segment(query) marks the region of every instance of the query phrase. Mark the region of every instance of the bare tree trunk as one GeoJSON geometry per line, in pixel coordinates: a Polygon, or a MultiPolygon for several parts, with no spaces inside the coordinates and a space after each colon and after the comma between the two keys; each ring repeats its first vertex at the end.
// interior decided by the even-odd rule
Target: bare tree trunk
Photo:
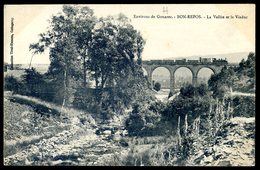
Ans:
{"type": "Polygon", "coordinates": [[[134,166],[138,166],[137,165],[136,163],[138,158],[135,158],[135,161],[134,166]]]}
{"type": "Polygon", "coordinates": [[[224,102],[225,104],[224,100],[226,99],[223,98],[221,103],[220,106],[220,121],[222,126],[222,122],[223,123],[225,118],[224,111],[224,102]]]}
{"type": "Polygon", "coordinates": [[[227,114],[226,113],[227,116],[228,121],[230,119],[230,115],[231,111],[230,100],[228,103],[227,114]]]}
{"type": "Polygon", "coordinates": [[[188,121],[187,120],[188,114],[186,112],[185,116],[184,129],[184,135],[187,136],[188,126],[188,121]]]}
{"type": "Polygon", "coordinates": [[[64,107],[66,103],[67,91],[66,81],[67,79],[67,72],[65,69],[64,74],[64,82],[63,80],[64,86],[64,95],[63,99],[62,108],[63,110],[63,106],[64,107]]]}
{"type": "Polygon", "coordinates": [[[218,97],[216,101],[216,106],[214,116],[214,133],[213,131],[214,135],[213,133],[214,137],[218,129],[219,121],[219,114],[218,101],[218,97]]]}
{"type": "Polygon", "coordinates": [[[216,113],[219,114],[218,110],[219,112],[219,101],[217,97],[216,101],[216,105],[217,103],[216,108],[216,113]]]}
{"type": "Polygon", "coordinates": [[[230,118],[233,118],[233,110],[232,103],[230,103],[230,118]]]}
{"type": "Polygon", "coordinates": [[[178,146],[182,145],[181,144],[181,140],[180,127],[180,115],[178,118],[177,131],[177,138],[178,146]]]}
{"type": "Polygon", "coordinates": [[[192,127],[193,127],[193,132],[195,135],[196,136],[200,135],[199,134],[200,128],[199,130],[200,124],[200,116],[198,117],[194,120],[192,127]]]}
{"type": "Polygon", "coordinates": [[[218,97],[216,103],[217,103],[216,107],[216,111],[217,123],[219,123],[219,102],[218,97]]]}
{"type": "Polygon", "coordinates": [[[210,102],[209,114],[210,113],[212,112],[212,103],[210,102]]]}
{"type": "Polygon", "coordinates": [[[35,54],[32,54],[29,66],[29,70],[31,67],[31,65],[33,57],[35,54]]]}
{"type": "Polygon", "coordinates": [[[14,68],[13,55],[11,55],[11,59],[10,70],[13,70],[14,68]]]}
{"type": "Polygon", "coordinates": [[[86,70],[86,60],[85,62],[86,58],[84,55],[83,62],[83,87],[86,88],[86,83],[87,85],[86,78],[87,75],[86,70]]]}
{"type": "Polygon", "coordinates": [[[196,134],[199,135],[200,131],[200,115],[198,118],[197,124],[197,128],[195,129],[197,129],[196,134]]]}
{"type": "Polygon", "coordinates": [[[212,103],[210,103],[210,106],[207,118],[208,126],[208,132],[209,136],[212,136],[212,122],[211,118],[212,108],[212,103]]]}
{"type": "Polygon", "coordinates": [[[143,162],[142,161],[142,157],[141,155],[140,162],[140,166],[144,166],[143,162]]]}
{"type": "Polygon", "coordinates": [[[229,115],[230,118],[233,118],[233,108],[232,109],[233,97],[232,97],[232,92],[233,92],[233,90],[232,87],[230,87],[230,93],[231,93],[231,95],[230,95],[230,100],[232,101],[229,103],[229,106],[230,106],[229,115]],[[232,102],[232,103],[231,103],[232,102]]]}

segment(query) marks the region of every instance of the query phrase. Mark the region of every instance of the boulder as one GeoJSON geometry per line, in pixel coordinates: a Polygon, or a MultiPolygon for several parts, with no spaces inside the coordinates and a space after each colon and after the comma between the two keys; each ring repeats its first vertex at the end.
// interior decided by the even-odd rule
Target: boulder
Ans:
{"type": "Polygon", "coordinates": [[[128,135],[128,131],[127,130],[123,130],[121,134],[123,136],[127,136],[128,135]]]}
{"type": "Polygon", "coordinates": [[[119,134],[115,134],[113,137],[113,140],[116,141],[120,141],[121,137],[119,134]]]}
{"type": "Polygon", "coordinates": [[[221,149],[224,151],[222,152],[226,154],[227,155],[231,155],[229,154],[233,153],[233,149],[231,148],[226,148],[228,147],[221,149]]]}
{"type": "Polygon", "coordinates": [[[223,154],[224,153],[218,152],[217,151],[214,155],[214,159],[217,160],[221,158],[222,158],[223,154]]]}
{"type": "Polygon", "coordinates": [[[76,117],[74,117],[71,119],[71,123],[75,125],[75,124],[79,124],[80,123],[80,119],[76,117]]]}
{"type": "Polygon", "coordinates": [[[210,163],[212,163],[213,159],[214,160],[213,156],[209,155],[211,156],[205,157],[204,156],[203,162],[207,164],[210,163]]]}
{"type": "Polygon", "coordinates": [[[200,164],[201,160],[204,158],[204,154],[203,153],[201,154],[197,157],[195,158],[193,162],[196,164],[200,164]]]}
{"type": "Polygon", "coordinates": [[[213,151],[212,147],[207,147],[209,148],[205,148],[204,151],[204,155],[207,156],[211,155],[213,152],[213,151]]]}
{"type": "Polygon", "coordinates": [[[112,134],[111,130],[106,130],[102,132],[104,133],[102,134],[107,135],[111,135],[112,134]]]}
{"type": "Polygon", "coordinates": [[[228,145],[230,145],[232,147],[234,144],[234,140],[230,140],[223,142],[223,144],[228,145]]]}
{"type": "Polygon", "coordinates": [[[56,166],[62,163],[64,161],[60,160],[55,160],[57,161],[52,161],[51,164],[52,166],[56,166]]]}
{"type": "Polygon", "coordinates": [[[125,141],[120,141],[119,143],[122,145],[120,146],[127,147],[130,145],[125,141]]]}
{"type": "Polygon", "coordinates": [[[231,162],[229,161],[221,161],[216,165],[221,166],[231,166],[231,162]]]}

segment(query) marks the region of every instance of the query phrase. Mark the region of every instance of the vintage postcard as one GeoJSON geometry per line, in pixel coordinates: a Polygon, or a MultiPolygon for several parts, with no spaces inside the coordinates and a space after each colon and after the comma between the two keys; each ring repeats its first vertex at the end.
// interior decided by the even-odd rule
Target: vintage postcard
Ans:
{"type": "Polygon", "coordinates": [[[64,4],[10,5],[4,5],[4,100],[4,112],[3,153],[5,166],[178,166],[255,166],[255,22],[255,4],[64,4]]]}

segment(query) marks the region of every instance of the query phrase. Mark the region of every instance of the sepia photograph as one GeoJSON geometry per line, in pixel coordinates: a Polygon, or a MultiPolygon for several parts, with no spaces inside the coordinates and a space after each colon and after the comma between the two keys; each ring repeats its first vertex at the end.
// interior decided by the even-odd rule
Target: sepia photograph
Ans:
{"type": "Polygon", "coordinates": [[[31,4],[4,5],[3,84],[3,166],[199,166],[226,167],[255,166],[255,93],[256,89],[255,52],[255,4],[31,4]]]}

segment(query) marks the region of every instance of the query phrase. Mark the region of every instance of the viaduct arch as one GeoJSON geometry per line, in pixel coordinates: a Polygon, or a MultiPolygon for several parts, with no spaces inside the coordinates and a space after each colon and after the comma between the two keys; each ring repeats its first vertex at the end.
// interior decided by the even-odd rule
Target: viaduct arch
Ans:
{"type": "Polygon", "coordinates": [[[191,71],[192,75],[192,83],[195,87],[197,84],[198,74],[201,68],[208,68],[212,70],[214,74],[219,73],[224,66],[227,65],[227,62],[218,62],[194,63],[190,62],[176,63],[172,59],[170,63],[167,59],[166,61],[162,60],[150,60],[148,61],[143,61],[142,65],[145,70],[146,70],[149,83],[151,88],[153,88],[152,79],[152,74],[155,69],[159,67],[163,67],[169,70],[170,74],[170,92],[174,92],[175,73],[178,68],[183,67],[187,68],[191,71]]]}

